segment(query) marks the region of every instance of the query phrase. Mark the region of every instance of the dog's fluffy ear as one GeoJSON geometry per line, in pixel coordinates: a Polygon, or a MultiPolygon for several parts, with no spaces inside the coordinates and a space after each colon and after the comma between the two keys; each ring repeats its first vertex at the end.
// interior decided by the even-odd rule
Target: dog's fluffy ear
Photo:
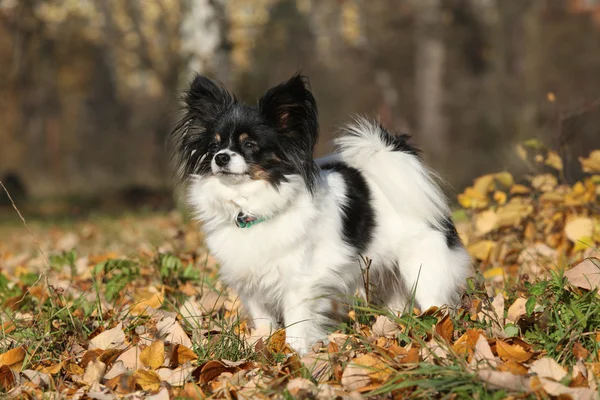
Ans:
{"type": "Polygon", "coordinates": [[[266,91],[259,101],[259,108],[262,115],[270,122],[271,122],[278,132],[294,142],[301,142],[311,155],[318,137],[318,115],[316,102],[311,92],[308,77],[297,74],[288,80],[266,91]]]}
{"type": "Polygon", "coordinates": [[[196,75],[190,85],[185,97],[185,102],[188,108],[188,112],[196,118],[200,122],[208,122],[212,120],[220,114],[235,101],[235,98],[221,85],[202,75],[196,75]]]}

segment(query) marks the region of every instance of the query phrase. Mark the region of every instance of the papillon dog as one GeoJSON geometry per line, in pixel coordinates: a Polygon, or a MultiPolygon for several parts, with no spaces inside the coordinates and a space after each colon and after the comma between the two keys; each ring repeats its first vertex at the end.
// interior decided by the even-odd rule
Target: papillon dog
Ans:
{"type": "Polygon", "coordinates": [[[342,303],[359,292],[369,290],[371,301],[399,313],[411,305],[424,310],[430,307],[456,304],[466,279],[471,273],[470,260],[451,219],[449,206],[432,173],[422,162],[419,151],[409,143],[409,135],[393,135],[377,122],[358,118],[344,128],[336,141],[337,151],[321,166],[312,157],[318,137],[318,117],[317,106],[306,77],[296,76],[266,91],[255,107],[239,101],[222,85],[204,76],[195,76],[184,96],[184,116],[172,133],[178,170],[187,184],[187,201],[202,224],[208,249],[219,262],[221,279],[237,292],[255,327],[260,330],[284,327],[288,344],[302,354],[308,352],[314,342],[326,339],[328,324],[342,303]],[[369,287],[365,288],[365,262],[369,264],[369,287]]]}

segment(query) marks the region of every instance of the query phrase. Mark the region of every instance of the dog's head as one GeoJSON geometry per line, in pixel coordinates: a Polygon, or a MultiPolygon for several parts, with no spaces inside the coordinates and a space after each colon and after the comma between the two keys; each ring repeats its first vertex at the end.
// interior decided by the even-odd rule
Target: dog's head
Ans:
{"type": "Polygon", "coordinates": [[[290,79],[268,90],[260,99],[257,106],[249,106],[240,102],[221,85],[203,76],[196,76],[185,95],[185,116],[173,132],[179,169],[184,179],[190,176],[214,176],[226,183],[234,184],[248,180],[264,180],[276,186],[285,181],[288,175],[301,175],[310,191],[314,187],[315,167],[312,156],[318,136],[317,106],[306,77],[295,75],[290,79]]]}

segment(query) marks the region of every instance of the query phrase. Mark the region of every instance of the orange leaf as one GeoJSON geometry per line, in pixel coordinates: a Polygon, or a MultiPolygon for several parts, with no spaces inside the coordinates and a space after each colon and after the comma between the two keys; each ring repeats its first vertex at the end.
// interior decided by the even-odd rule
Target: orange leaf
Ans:
{"type": "Polygon", "coordinates": [[[573,352],[574,356],[578,359],[586,359],[589,355],[589,351],[583,347],[579,341],[573,345],[573,352]]]}
{"type": "Polygon", "coordinates": [[[211,360],[206,363],[201,369],[200,376],[200,383],[207,383],[213,380],[225,372],[229,372],[233,373],[236,369],[232,367],[229,367],[222,363],[223,362],[211,360]]]}
{"type": "Polygon", "coordinates": [[[415,347],[411,347],[410,349],[404,357],[400,358],[399,362],[403,364],[409,364],[418,363],[420,358],[420,351],[419,349],[415,347]]]}
{"type": "Polygon", "coordinates": [[[16,385],[16,381],[15,372],[11,368],[6,365],[2,365],[0,368],[0,386],[6,393],[16,385]]]}
{"type": "Polygon", "coordinates": [[[140,360],[144,365],[153,369],[157,369],[164,363],[165,355],[164,344],[161,340],[157,340],[147,347],[142,350],[140,356],[140,360]]]}
{"type": "Polygon", "coordinates": [[[450,343],[454,332],[454,327],[453,323],[450,318],[449,314],[445,315],[440,322],[439,321],[435,328],[437,334],[441,336],[444,340],[450,343]]]}
{"type": "Polygon", "coordinates": [[[473,329],[467,329],[466,333],[461,336],[453,345],[453,351],[458,355],[471,355],[476,345],[479,336],[483,334],[481,330],[473,329]]]}
{"type": "Polygon", "coordinates": [[[276,353],[282,353],[286,346],[286,339],[285,330],[279,329],[273,333],[270,337],[268,341],[268,348],[271,352],[276,353]]]}
{"type": "Polygon", "coordinates": [[[183,364],[187,362],[193,361],[198,359],[197,355],[189,348],[183,345],[179,344],[174,347],[173,356],[171,362],[172,367],[183,364]]]}
{"type": "Polygon", "coordinates": [[[63,367],[64,361],[61,362],[47,367],[44,367],[40,369],[41,372],[53,375],[56,374],[61,371],[62,367],[63,367]]]}
{"type": "Polygon", "coordinates": [[[528,373],[528,369],[522,365],[522,364],[513,360],[510,360],[498,365],[497,369],[500,371],[510,372],[517,375],[527,375],[528,373]]]}
{"type": "Polygon", "coordinates": [[[528,360],[532,357],[532,354],[527,352],[522,346],[518,345],[511,345],[497,338],[496,343],[496,349],[499,357],[506,361],[510,360],[520,362],[524,362],[528,360]]]}
{"type": "Polygon", "coordinates": [[[17,347],[19,348],[12,349],[0,355],[0,366],[5,365],[9,367],[14,370],[20,370],[22,365],[22,361],[24,360],[26,353],[25,349],[22,347],[17,347]]]}

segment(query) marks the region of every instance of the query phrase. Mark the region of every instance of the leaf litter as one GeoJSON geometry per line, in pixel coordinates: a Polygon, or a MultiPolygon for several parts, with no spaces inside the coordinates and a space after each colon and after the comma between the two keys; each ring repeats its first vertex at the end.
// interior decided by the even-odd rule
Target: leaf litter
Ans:
{"type": "Polygon", "coordinates": [[[457,228],[475,263],[476,276],[468,282],[468,289],[457,309],[408,310],[399,316],[376,308],[357,298],[347,321],[301,359],[285,344],[285,331],[253,332],[237,296],[219,281],[217,263],[201,245],[203,239],[195,224],[176,212],[74,222],[60,227],[34,221],[29,225],[49,259],[49,269],[28,236],[14,235],[0,246],[0,393],[7,398],[40,398],[44,395],[103,399],[132,398],[335,398],[437,396],[444,393],[463,399],[495,392],[501,397],[596,398],[600,373],[600,274],[599,151],[581,160],[586,177],[570,186],[561,180],[562,161],[554,151],[536,159],[557,173],[536,174],[519,181],[506,172],[482,176],[457,197],[464,217],[457,220],[457,228]],[[37,278],[46,270],[49,288],[37,278]]]}

